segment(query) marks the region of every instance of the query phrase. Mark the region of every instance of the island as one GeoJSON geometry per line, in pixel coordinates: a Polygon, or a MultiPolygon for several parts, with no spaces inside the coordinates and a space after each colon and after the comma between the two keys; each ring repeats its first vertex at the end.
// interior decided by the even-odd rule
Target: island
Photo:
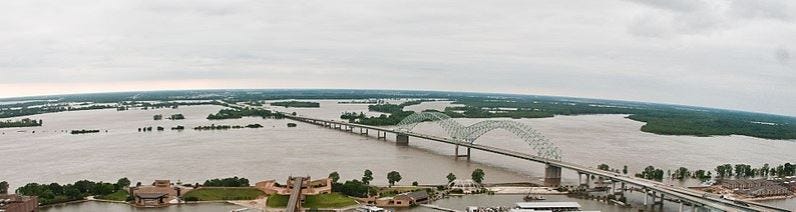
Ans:
{"type": "Polygon", "coordinates": [[[0,128],[22,127],[33,127],[42,126],[43,122],[42,120],[35,120],[27,118],[26,118],[16,121],[12,120],[0,121],[0,128]]]}
{"type": "Polygon", "coordinates": [[[275,106],[289,107],[308,108],[318,108],[320,107],[320,103],[316,102],[296,101],[285,101],[281,102],[276,102],[270,103],[270,105],[275,106]]]}

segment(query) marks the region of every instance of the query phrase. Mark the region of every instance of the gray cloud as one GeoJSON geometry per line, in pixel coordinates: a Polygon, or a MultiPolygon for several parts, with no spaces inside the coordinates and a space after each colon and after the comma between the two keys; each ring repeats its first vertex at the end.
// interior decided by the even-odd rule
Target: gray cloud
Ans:
{"type": "Polygon", "coordinates": [[[789,1],[722,1],[718,0],[646,1],[532,1],[510,0],[467,2],[449,0],[375,1],[346,0],[340,1],[301,0],[285,1],[72,1],[68,4],[34,1],[0,1],[0,97],[65,92],[199,88],[259,88],[306,87],[464,90],[607,98],[699,105],[796,115],[795,70],[789,55],[796,36],[796,26],[793,22],[794,4],[789,1]]]}

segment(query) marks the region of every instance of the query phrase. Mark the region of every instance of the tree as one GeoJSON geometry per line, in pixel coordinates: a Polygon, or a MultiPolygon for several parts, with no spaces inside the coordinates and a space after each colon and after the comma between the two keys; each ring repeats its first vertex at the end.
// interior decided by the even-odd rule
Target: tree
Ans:
{"type": "Polygon", "coordinates": [[[448,181],[448,183],[450,183],[455,180],[456,180],[456,176],[452,173],[449,173],[446,177],[448,181]]]}
{"type": "Polygon", "coordinates": [[[127,187],[131,185],[131,181],[128,178],[124,177],[126,178],[122,178],[117,181],[116,185],[118,188],[122,188],[127,187]]]}
{"type": "Polygon", "coordinates": [[[372,175],[373,175],[372,171],[366,169],[362,178],[362,182],[365,184],[370,184],[368,183],[374,179],[372,175]]]}
{"type": "Polygon", "coordinates": [[[480,183],[484,180],[485,174],[483,170],[479,168],[478,168],[474,170],[471,175],[472,180],[476,182],[476,183],[480,183]]]}
{"type": "Polygon", "coordinates": [[[605,164],[601,164],[596,167],[600,170],[608,171],[610,169],[609,165],[605,164]]]}
{"type": "Polygon", "coordinates": [[[622,173],[626,175],[627,173],[628,175],[628,167],[626,164],[623,168],[622,173]]]}
{"type": "Polygon", "coordinates": [[[412,186],[417,186],[420,184],[416,181],[415,180],[412,184],[412,186]]]}
{"type": "Polygon", "coordinates": [[[0,194],[7,194],[8,192],[9,185],[6,181],[2,181],[1,183],[0,181],[0,194]]]}
{"type": "Polygon", "coordinates": [[[674,174],[671,176],[674,178],[682,180],[691,176],[691,174],[689,170],[687,168],[683,167],[679,167],[679,168],[675,170],[674,174]]]}
{"type": "Polygon", "coordinates": [[[395,171],[392,171],[387,174],[387,178],[390,186],[392,186],[395,184],[393,183],[399,182],[402,178],[399,172],[395,171]]]}
{"type": "Polygon", "coordinates": [[[327,176],[332,180],[333,183],[337,183],[339,181],[340,177],[338,172],[336,171],[335,171],[331,173],[327,176]]]}

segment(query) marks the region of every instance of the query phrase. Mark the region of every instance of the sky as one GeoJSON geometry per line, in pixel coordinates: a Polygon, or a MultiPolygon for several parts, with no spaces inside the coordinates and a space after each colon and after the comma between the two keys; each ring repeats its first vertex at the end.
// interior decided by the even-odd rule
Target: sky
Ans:
{"type": "Polygon", "coordinates": [[[672,0],[568,1],[501,0],[479,1],[446,0],[388,1],[316,0],[254,1],[232,0],[150,1],[144,0],[48,1],[26,0],[22,1],[0,1],[0,97],[116,91],[234,88],[345,88],[468,91],[583,97],[680,104],[762,112],[796,116],[796,0],[672,0]]]}

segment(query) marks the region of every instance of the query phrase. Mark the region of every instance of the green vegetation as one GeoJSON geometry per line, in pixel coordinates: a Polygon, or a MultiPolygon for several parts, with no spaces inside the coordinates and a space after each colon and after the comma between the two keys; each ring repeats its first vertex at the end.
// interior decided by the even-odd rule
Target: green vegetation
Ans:
{"type": "Polygon", "coordinates": [[[184,196],[187,201],[189,199],[197,201],[205,201],[228,200],[252,200],[254,199],[265,194],[257,188],[249,187],[237,187],[233,188],[221,187],[204,187],[187,192],[184,196]]]}
{"type": "Polygon", "coordinates": [[[89,130],[84,129],[80,130],[72,130],[71,129],[70,134],[82,134],[93,133],[97,133],[101,131],[99,130],[89,130]]]}
{"type": "Polygon", "coordinates": [[[364,184],[369,184],[369,182],[373,180],[373,172],[370,170],[366,169],[363,174],[363,176],[361,180],[364,184]]]}
{"type": "Polygon", "coordinates": [[[388,171],[387,178],[390,186],[392,186],[397,182],[399,182],[402,178],[399,172],[395,171],[390,171],[389,173],[388,171]]]}
{"type": "Polygon", "coordinates": [[[185,127],[181,125],[177,125],[179,126],[173,127],[172,126],[171,130],[184,130],[185,128],[185,127]]]}
{"type": "Polygon", "coordinates": [[[248,187],[249,185],[249,180],[245,178],[239,178],[237,176],[230,178],[216,179],[206,180],[203,185],[204,186],[217,187],[248,187]]]}
{"type": "Polygon", "coordinates": [[[450,183],[457,179],[455,175],[456,174],[450,173],[446,176],[446,177],[448,181],[448,183],[450,183]]]}
{"type": "Polygon", "coordinates": [[[479,168],[477,168],[471,173],[471,177],[474,182],[478,183],[482,183],[485,177],[485,174],[483,170],[479,168]]]}
{"type": "Polygon", "coordinates": [[[337,193],[332,193],[328,194],[323,194],[317,195],[307,196],[302,206],[306,208],[340,208],[349,206],[357,204],[355,200],[347,196],[337,193]]]}
{"type": "Polygon", "coordinates": [[[77,200],[81,200],[88,196],[98,196],[107,197],[124,189],[124,187],[129,186],[129,181],[121,180],[115,184],[100,182],[94,182],[86,180],[77,181],[73,184],[60,185],[57,183],[44,184],[30,183],[17,189],[16,193],[29,196],[38,196],[39,201],[42,205],[46,205],[73,201],[77,200]]]}
{"type": "Polygon", "coordinates": [[[371,189],[370,186],[358,180],[354,179],[355,180],[350,180],[343,183],[339,183],[335,182],[332,185],[332,191],[341,193],[350,196],[359,197],[363,197],[361,198],[367,197],[371,189]]]}
{"type": "Polygon", "coordinates": [[[173,120],[180,120],[185,119],[184,115],[182,114],[175,114],[171,115],[168,119],[173,120]]]}
{"type": "Polygon", "coordinates": [[[158,115],[154,115],[153,118],[153,120],[162,120],[163,116],[164,115],[159,114],[158,115]]]}
{"type": "Polygon", "coordinates": [[[120,189],[113,193],[106,195],[101,195],[95,196],[95,198],[104,200],[119,201],[125,201],[128,199],[129,195],[129,194],[126,190],[122,189],[120,189]]]}
{"type": "MultiPolygon", "coordinates": [[[[13,106],[18,104],[14,104],[12,105],[3,105],[0,109],[0,118],[4,118],[24,116],[40,114],[47,113],[51,113],[67,111],[76,111],[89,110],[102,109],[115,108],[115,106],[105,105],[96,105],[81,107],[73,107],[66,104],[48,104],[38,107],[30,107],[26,106],[17,110],[13,106]]],[[[27,104],[21,104],[24,105],[29,105],[27,104]]]]}
{"type": "Polygon", "coordinates": [[[268,197],[266,205],[271,208],[283,208],[287,206],[289,200],[289,196],[287,195],[272,195],[268,197]]]}
{"type": "MultiPolygon", "coordinates": [[[[343,195],[339,193],[332,193],[328,194],[323,194],[307,196],[301,207],[308,208],[340,208],[349,206],[357,204],[355,200],[347,196],[343,195]]],[[[282,208],[286,207],[290,196],[284,195],[273,195],[268,197],[267,206],[273,208],[282,208]]]]}
{"type": "Polygon", "coordinates": [[[693,107],[600,100],[591,100],[544,97],[530,97],[526,98],[516,97],[514,98],[466,98],[458,100],[454,104],[465,104],[461,107],[447,107],[444,112],[451,117],[484,118],[504,117],[517,118],[538,118],[551,117],[555,115],[610,114],[632,114],[627,118],[647,123],[640,129],[645,132],[666,135],[685,135],[702,136],[725,135],[743,135],[762,138],[775,139],[796,139],[796,118],[783,116],[693,107]]]}
{"type": "Polygon", "coordinates": [[[702,136],[725,135],[743,135],[762,138],[775,139],[796,139],[796,125],[790,124],[780,124],[780,122],[756,121],[761,119],[754,118],[737,112],[714,113],[706,112],[676,111],[664,111],[660,112],[646,111],[642,113],[631,115],[627,118],[647,123],[640,130],[647,132],[666,135],[687,135],[702,136]]]}
{"type": "Polygon", "coordinates": [[[332,172],[328,175],[328,179],[329,178],[331,179],[333,183],[337,183],[339,181],[340,177],[338,172],[336,171],[332,172]]]}
{"type": "Polygon", "coordinates": [[[274,102],[269,104],[273,106],[291,107],[310,108],[317,108],[321,105],[317,102],[294,101],[293,101],[286,101],[282,102],[274,102]]]}
{"type": "MultiPolygon", "coordinates": [[[[714,170],[717,178],[729,178],[733,177],[738,178],[775,177],[796,176],[796,164],[788,163],[776,166],[772,166],[765,164],[756,168],[747,164],[724,164],[716,166],[714,170]]],[[[667,176],[672,179],[684,180],[690,178],[706,181],[714,177],[713,173],[709,170],[703,170],[701,169],[693,170],[686,167],[680,167],[674,170],[667,170],[665,175],[663,170],[652,166],[648,166],[640,173],[635,174],[636,177],[661,181],[667,176]]],[[[619,173],[619,169],[608,169],[608,165],[602,164],[597,168],[604,170],[619,173]]],[[[620,171],[627,174],[627,165],[620,171]]]]}
{"type": "Polygon", "coordinates": [[[4,121],[0,121],[0,128],[23,127],[34,127],[41,126],[43,122],[41,121],[43,120],[35,120],[27,118],[26,118],[16,121],[8,120],[4,121]]]}
{"type": "Polygon", "coordinates": [[[725,164],[717,166],[714,170],[716,171],[717,177],[730,177],[734,176],[739,178],[750,177],[769,177],[769,176],[773,177],[796,176],[796,164],[786,163],[781,165],[775,166],[770,166],[769,164],[765,164],[761,167],[757,168],[753,168],[751,165],[743,164],[735,164],[734,166],[730,164],[725,164]]]}
{"type": "Polygon", "coordinates": [[[653,180],[661,181],[664,177],[664,171],[661,169],[657,169],[653,166],[647,166],[642,173],[638,173],[634,176],[638,177],[653,180]]]}
{"type": "Polygon", "coordinates": [[[228,125],[218,125],[212,124],[209,126],[200,126],[194,127],[194,130],[224,130],[233,129],[252,128],[262,128],[263,126],[259,124],[250,124],[245,126],[235,125],[234,126],[228,125]]]}
{"type": "Polygon", "coordinates": [[[283,118],[283,115],[279,113],[275,113],[269,110],[261,109],[242,108],[244,109],[223,109],[216,113],[217,114],[212,114],[208,115],[207,119],[213,120],[228,119],[235,119],[252,116],[256,117],[269,118],[283,118]]]}

